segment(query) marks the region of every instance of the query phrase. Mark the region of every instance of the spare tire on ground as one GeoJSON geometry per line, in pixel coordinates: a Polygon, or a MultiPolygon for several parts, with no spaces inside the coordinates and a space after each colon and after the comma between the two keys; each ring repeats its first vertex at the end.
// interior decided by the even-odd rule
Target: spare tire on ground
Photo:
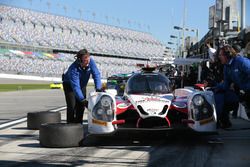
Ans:
{"type": "Polygon", "coordinates": [[[84,134],[83,125],[78,123],[79,124],[74,123],[70,124],[64,123],[51,123],[49,124],[43,124],[40,128],[39,135],[40,145],[46,147],[58,148],[75,147],[81,146],[84,138],[84,134]]]}
{"type": "Polygon", "coordinates": [[[27,115],[27,127],[28,129],[37,130],[40,128],[41,124],[50,123],[60,123],[61,121],[61,113],[59,112],[41,111],[43,112],[29,112],[27,115]]]}

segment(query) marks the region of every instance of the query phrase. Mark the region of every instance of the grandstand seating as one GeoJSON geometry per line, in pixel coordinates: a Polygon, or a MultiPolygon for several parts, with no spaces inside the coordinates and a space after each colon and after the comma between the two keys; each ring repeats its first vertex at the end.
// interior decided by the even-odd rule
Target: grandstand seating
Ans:
{"type": "MultiPolygon", "coordinates": [[[[165,47],[149,33],[141,32],[124,28],[95,23],[46,13],[37,12],[26,9],[17,8],[8,6],[0,5],[0,43],[7,43],[30,46],[33,47],[42,47],[58,49],[78,50],[84,48],[88,49],[92,53],[103,54],[121,56],[125,57],[148,58],[155,56],[162,56],[164,52],[165,47]]],[[[74,60],[72,55],[58,53],[60,54],[53,54],[33,52],[23,52],[15,50],[2,50],[0,52],[0,70],[21,73],[32,73],[42,75],[47,75],[51,76],[61,74],[64,69],[74,60]],[[13,68],[8,66],[13,65],[13,68]]],[[[119,72],[129,72],[136,69],[135,63],[142,63],[142,61],[125,59],[119,58],[95,57],[103,77],[119,72]]]]}
{"type": "MultiPolygon", "coordinates": [[[[38,52],[25,52],[14,50],[0,49],[0,73],[3,72],[22,74],[36,75],[43,76],[60,77],[62,74],[74,60],[74,55],[70,54],[61,53],[55,54],[44,53],[38,52]]],[[[93,56],[94,59],[101,73],[102,78],[107,78],[107,77],[117,73],[127,73],[138,70],[135,63],[142,63],[142,60],[133,60],[118,58],[93,56]]]]}

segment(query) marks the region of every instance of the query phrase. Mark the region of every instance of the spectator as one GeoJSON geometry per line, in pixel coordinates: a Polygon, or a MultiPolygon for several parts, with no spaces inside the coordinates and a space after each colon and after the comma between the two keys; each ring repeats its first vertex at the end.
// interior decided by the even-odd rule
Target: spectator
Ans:
{"type": "Polygon", "coordinates": [[[190,72],[187,79],[188,79],[188,83],[186,83],[190,86],[191,85],[192,86],[196,84],[197,82],[197,77],[198,73],[197,75],[197,70],[195,70],[195,68],[191,66],[190,67],[190,72]]]}
{"type": "Polygon", "coordinates": [[[245,57],[246,55],[249,59],[250,57],[250,42],[248,42],[245,47],[244,51],[245,57]]]}
{"type": "Polygon", "coordinates": [[[62,78],[65,96],[67,107],[67,123],[82,123],[84,108],[87,107],[88,103],[86,99],[86,87],[89,80],[91,73],[94,80],[96,91],[100,91],[101,89],[101,78],[100,73],[93,59],[90,55],[88,51],[85,49],[83,49],[78,52],[76,56],[76,60],[72,63],[66,72],[64,73],[62,78]]]}

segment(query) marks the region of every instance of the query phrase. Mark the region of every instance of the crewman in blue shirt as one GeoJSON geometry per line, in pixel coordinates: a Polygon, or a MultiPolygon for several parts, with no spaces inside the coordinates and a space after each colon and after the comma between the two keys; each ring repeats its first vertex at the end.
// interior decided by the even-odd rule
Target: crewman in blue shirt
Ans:
{"type": "Polygon", "coordinates": [[[224,64],[224,82],[217,87],[225,90],[229,89],[231,83],[233,83],[238,86],[240,90],[246,91],[250,91],[250,60],[247,58],[236,53],[235,49],[229,45],[226,45],[220,49],[219,58],[222,64],[224,64]]]}
{"type": "Polygon", "coordinates": [[[90,77],[91,74],[94,81],[96,91],[101,91],[101,76],[99,71],[93,59],[90,55],[88,51],[86,49],[82,49],[75,56],[76,60],[71,64],[66,72],[65,71],[62,78],[65,96],[67,107],[67,123],[82,123],[83,115],[85,107],[87,107],[88,103],[86,99],[86,87],[90,77]]]}
{"type": "MultiPolygon", "coordinates": [[[[229,45],[225,45],[220,49],[219,54],[219,58],[222,64],[224,64],[224,75],[223,82],[217,85],[216,88],[218,91],[222,90],[226,91],[230,89],[231,84],[233,83],[235,87],[237,87],[241,92],[245,92],[242,100],[246,103],[246,108],[249,108],[250,104],[250,60],[247,58],[239,54],[238,53],[235,48],[229,45]]],[[[233,100],[234,97],[227,96],[225,95],[227,99],[233,100]]],[[[229,122],[229,125],[225,125],[227,126],[231,126],[229,122]]],[[[216,102],[216,98],[215,96],[215,100],[216,102]]],[[[221,97],[220,100],[222,100],[221,97]]]]}

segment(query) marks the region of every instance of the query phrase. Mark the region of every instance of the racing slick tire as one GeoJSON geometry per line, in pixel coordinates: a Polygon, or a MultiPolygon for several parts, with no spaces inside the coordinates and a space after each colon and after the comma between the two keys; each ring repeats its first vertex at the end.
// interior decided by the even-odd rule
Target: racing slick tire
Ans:
{"type": "Polygon", "coordinates": [[[84,133],[83,126],[82,124],[70,123],[72,124],[62,123],[50,123],[48,124],[43,124],[40,128],[39,135],[40,145],[44,147],[55,148],[59,148],[76,147],[81,146],[84,138],[84,133]]]}
{"type": "Polygon", "coordinates": [[[48,123],[57,123],[61,122],[61,113],[59,112],[41,111],[43,112],[29,112],[27,115],[27,128],[33,130],[38,130],[40,128],[41,124],[48,123]]]}

